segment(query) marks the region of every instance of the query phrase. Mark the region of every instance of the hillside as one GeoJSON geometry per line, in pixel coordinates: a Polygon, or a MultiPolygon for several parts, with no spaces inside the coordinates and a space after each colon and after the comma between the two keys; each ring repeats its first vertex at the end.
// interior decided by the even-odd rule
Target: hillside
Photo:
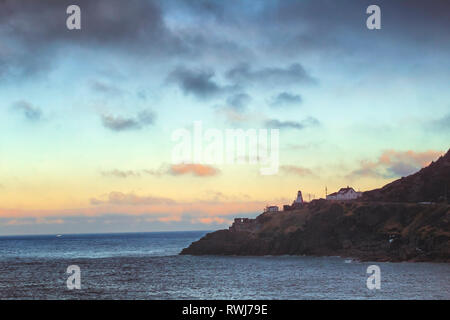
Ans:
{"type": "Polygon", "coordinates": [[[397,180],[378,189],[363,193],[363,200],[370,201],[408,202],[442,202],[450,199],[450,149],[445,155],[439,158],[436,162],[432,162],[430,165],[411,175],[397,180]]]}
{"type": "Polygon", "coordinates": [[[182,251],[181,254],[200,255],[309,255],[354,257],[362,260],[383,261],[425,261],[450,262],[450,207],[445,199],[450,180],[450,151],[447,154],[413,175],[397,180],[379,189],[364,193],[363,198],[356,201],[337,201],[315,200],[300,209],[285,212],[263,213],[255,219],[235,222],[229,230],[221,230],[208,234],[182,251]]]}
{"type": "Polygon", "coordinates": [[[349,202],[331,202],[323,200],[317,200],[301,210],[278,213],[266,213],[257,217],[253,230],[242,232],[223,230],[211,233],[182,251],[181,254],[204,255],[334,255],[358,258],[362,260],[391,261],[437,261],[450,262],[450,207],[446,204],[427,205],[413,204],[349,202]]]}

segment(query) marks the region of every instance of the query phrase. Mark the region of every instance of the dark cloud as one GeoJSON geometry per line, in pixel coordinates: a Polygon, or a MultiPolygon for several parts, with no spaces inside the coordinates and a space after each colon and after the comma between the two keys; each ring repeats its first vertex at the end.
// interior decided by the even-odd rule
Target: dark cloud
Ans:
{"type": "MultiPolygon", "coordinates": [[[[57,62],[55,58],[74,48],[85,48],[132,55],[136,54],[142,57],[167,59],[183,56],[200,59],[206,55],[210,57],[239,57],[228,62],[247,61],[252,52],[268,52],[280,59],[295,57],[310,50],[335,57],[337,53],[372,57],[376,54],[391,52],[404,52],[398,48],[409,50],[413,47],[416,51],[449,49],[450,33],[445,31],[450,29],[450,2],[446,0],[411,0],[406,3],[402,0],[380,0],[376,2],[382,8],[382,29],[375,32],[367,30],[365,23],[367,6],[373,3],[369,0],[321,0],[316,1],[276,0],[260,1],[256,4],[243,5],[241,0],[220,1],[198,0],[187,1],[165,0],[95,0],[76,0],[82,11],[82,30],[70,31],[65,26],[67,5],[74,4],[72,0],[2,0],[0,4],[0,78],[16,75],[24,76],[48,69],[57,62]],[[168,23],[178,17],[187,17],[174,24],[168,23]],[[251,45],[245,40],[248,36],[252,37],[251,45]],[[246,57],[240,57],[237,52],[246,53],[246,57]]],[[[252,78],[252,71],[244,70],[243,76],[252,78]]]]}
{"type": "Polygon", "coordinates": [[[317,82],[314,78],[308,74],[304,68],[298,63],[294,63],[284,68],[276,67],[270,67],[254,70],[252,68],[249,64],[241,64],[229,70],[226,74],[227,78],[237,83],[250,83],[272,85],[301,84],[306,83],[310,84],[317,82]]]}
{"type": "Polygon", "coordinates": [[[120,116],[104,115],[106,114],[101,115],[101,118],[103,126],[111,130],[116,131],[136,130],[148,126],[153,125],[156,117],[154,113],[149,110],[140,112],[136,117],[129,118],[125,118],[120,116]]]}
{"type": "Polygon", "coordinates": [[[318,126],[320,123],[317,119],[312,117],[309,117],[301,121],[282,121],[275,119],[270,119],[265,122],[265,125],[270,128],[281,129],[294,129],[301,130],[310,127],[318,126]]]}
{"type": "Polygon", "coordinates": [[[139,122],[136,119],[132,118],[128,118],[116,117],[109,115],[102,115],[102,120],[103,126],[114,131],[121,131],[140,128],[139,122]]]}
{"type": "Polygon", "coordinates": [[[91,86],[92,90],[96,91],[97,92],[109,95],[119,95],[123,93],[123,91],[119,88],[115,87],[117,86],[112,85],[99,81],[94,81],[91,86]]]}
{"type": "Polygon", "coordinates": [[[233,3],[233,5],[229,5],[230,2],[221,1],[199,0],[182,1],[174,0],[164,0],[164,2],[169,4],[172,8],[175,7],[182,10],[187,12],[192,15],[195,14],[206,18],[213,17],[216,21],[225,23],[231,21],[228,19],[232,18],[231,11],[230,11],[236,3],[233,3]]]}
{"type": "Polygon", "coordinates": [[[80,47],[113,50],[118,50],[123,53],[145,55],[153,58],[178,55],[186,51],[181,39],[167,28],[164,21],[163,14],[157,2],[153,1],[130,0],[125,2],[120,0],[79,0],[75,2],[81,9],[82,30],[74,30],[66,29],[66,8],[74,2],[67,0],[58,1],[48,0],[35,1],[31,0],[16,0],[14,1],[0,1],[0,31],[2,42],[0,49],[0,78],[14,75],[21,76],[33,74],[41,70],[48,68],[54,55],[61,51],[70,51],[70,47],[80,47]]]}
{"type": "Polygon", "coordinates": [[[18,0],[14,1],[4,1],[0,3],[2,23],[2,27],[7,27],[14,32],[14,36],[28,45],[38,48],[44,45],[61,41],[65,41],[83,45],[108,44],[115,46],[128,46],[129,51],[138,49],[137,42],[141,42],[141,49],[149,49],[157,45],[161,51],[167,52],[168,46],[172,46],[172,50],[177,49],[177,40],[164,23],[163,14],[157,1],[130,0],[125,3],[120,0],[79,0],[75,2],[81,9],[82,29],[75,31],[67,30],[66,25],[66,8],[74,2],[67,0],[58,1],[46,0],[37,1],[29,0],[18,0]]]}
{"type": "Polygon", "coordinates": [[[211,70],[201,69],[195,70],[189,69],[182,67],[178,67],[169,74],[168,79],[169,82],[173,82],[179,85],[179,86],[185,94],[191,94],[199,98],[204,99],[209,98],[232,91],[235,88],[232,86],[221,86],[215,82],[214,77],[215,73],[211,70]]]}
{"type": "Polygon", "coordinates": [[[415,0],[408,1],[400,0],[380,0],[375,3],[369,0],[348,0],[336,1],[332,0],[304,1],[288,0],[286,1],[276,1],[257,16],[256,20],[269,40],[264,44],[264,48],[271,49],[278,53],[295,56],[299,52],[306,52],[311,51],[330,56],[353,54],[358,51],[361,57],[369,58],[381,53],[385,56],[391,54],[399,54],[398,48],[425,50],[440,48],[449,48],[450,33],[441,31],[450,29],[450,2],[446,0],[433,0],[429,1],[415,0]],[[382,29],[374,32],[366,28],[366,7],[376,3],[381,9],[382,29]],[[396,46],[391,45],[394,40],[396,46]],[[383,52],[379,51],[382,46],[383,52]]]}
{"type": "Polygon", "coordinates": [[[17,111],[22,113],[25,118],[31,121],[36,121],[40,120],[42,116],[42,112],[39,108],[32,105],[29,102],[21,100],[13,104],[13,109],[17,111]]]}
{"type": "Polygon", "coordinates": [[[236,110],[239,111],[243,111],[251,100],[251,98],[248,94],[244,93],[239,93],[232,95],[227,98],[227,104],[232,107],[236,110]]]}
{"type": "Polygon", "coordinates": [[[290,92],[282,92],[277,95],[278,96],[273,97],[271,101],[270,100],[270,105],[274,107],[277,107],[289,105],[298,104],[302,103],[302,99],[301,95],[289,93],[290,92]]]}

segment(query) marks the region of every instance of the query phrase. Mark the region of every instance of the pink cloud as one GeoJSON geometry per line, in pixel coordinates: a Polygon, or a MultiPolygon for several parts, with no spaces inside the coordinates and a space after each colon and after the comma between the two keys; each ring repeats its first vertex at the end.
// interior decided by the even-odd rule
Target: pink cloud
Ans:
{"type": "Polygon", "coordinates": [[[215,175],[219,174],[220,171],[212,166],[199,164],[179,164],[177,165],[172,165],[170,169],[171,174],[176,175],[183,175],[191,173],[196,176],[201,177],[215,176],[215,175]]]}

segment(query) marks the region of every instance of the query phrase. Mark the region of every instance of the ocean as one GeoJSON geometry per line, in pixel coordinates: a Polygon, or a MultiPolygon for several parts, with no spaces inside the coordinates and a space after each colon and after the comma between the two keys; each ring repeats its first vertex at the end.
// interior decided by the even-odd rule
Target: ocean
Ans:
{"type": "Polygon", "coordinates": [[[396,263],[362,262],[336,257],[280,256],[248,257],[226,256],[178,256],[181,250],[208,232],[167,232],[151,233],[21,236],[0,237],[0,299],[291,299],[450,299],[450,264],[440,263],[396,263]],[[66,272],[70,265],[79,265],[81,289],[68,290],[66,282],[69,276],[66,272]],[[366,285],[369,265],[377,265],[380,269],[380,289],[369,290],[366,285]]]}

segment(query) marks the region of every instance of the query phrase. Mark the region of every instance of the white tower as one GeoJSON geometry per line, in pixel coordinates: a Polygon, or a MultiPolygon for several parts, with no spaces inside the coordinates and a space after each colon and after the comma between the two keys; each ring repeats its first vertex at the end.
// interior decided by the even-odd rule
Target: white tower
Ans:
{"type": "Polygon", "coordinates": [[[298,193],[297,198],[294,202],[298,204],[302,204],[303,202],[302,193],[299,189],[298,193]]]}

